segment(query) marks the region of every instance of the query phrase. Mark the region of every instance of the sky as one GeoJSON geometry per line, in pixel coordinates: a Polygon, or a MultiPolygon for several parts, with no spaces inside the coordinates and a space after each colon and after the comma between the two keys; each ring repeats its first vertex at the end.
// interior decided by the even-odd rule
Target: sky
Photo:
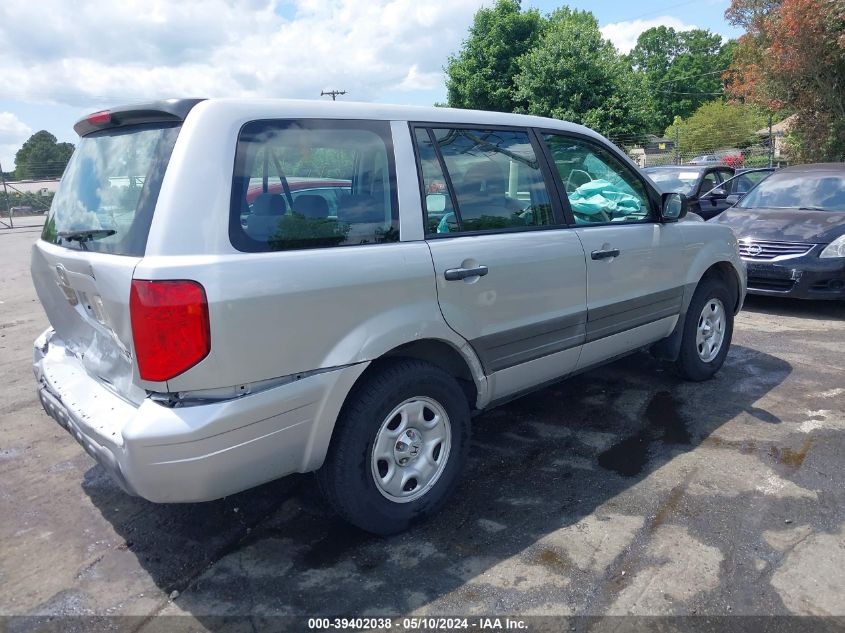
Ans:
{"type": "MultiPolygon", "coordinates": [[[[443,69],[450,54],[458,51],[479,6],[491,6],[494,0],[125,0],[98,0],[71,2],[64,0],[3,0],[0,6],[0,163],[5,171],[11,171],[15,152],[31,134],[45,128],[62,141],[76,142],[73,123],[86,114],[115,105],[173,97],[282,97],[319,99],[321,90],[345,89],[347,100],[422,105],[446,101],[443,69]]],[[[545,14],[564,4],[594,12],[603,33],[622,53],[631,49],[642,30],[661,24],[679,29],[706,28],[727,38],[741,34],[723,19],[729,0],[640,0],[636,3],[606,0],[523,0],[523,8],[535,7],[545,14]]]]}

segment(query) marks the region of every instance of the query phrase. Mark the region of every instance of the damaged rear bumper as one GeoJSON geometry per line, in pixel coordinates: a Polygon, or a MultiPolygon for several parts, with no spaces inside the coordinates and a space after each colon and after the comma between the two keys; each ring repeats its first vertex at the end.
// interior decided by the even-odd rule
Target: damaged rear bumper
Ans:
{"type": "Polygon", "coordinates": [[[313,471],[322,464],[336,419],[346,394],[368,364],[364,363],[315,374],[269,389],[233,399],[171,408],[146,397],[139,405],[121,398],[103,382],[91,377],[77,359],[49,329],[35,343],[33,368],[38,382],[38,396],[46,412],[71,434],[126,492],[157,502],[192,502],[216,499],[292,473],[313,471]]]}

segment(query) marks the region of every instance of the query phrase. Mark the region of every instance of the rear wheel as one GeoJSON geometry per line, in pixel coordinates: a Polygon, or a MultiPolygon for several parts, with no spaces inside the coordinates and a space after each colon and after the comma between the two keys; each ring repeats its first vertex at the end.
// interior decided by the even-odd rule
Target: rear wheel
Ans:
{"type": "Polygon", "coordinates": [[[676,365],[684,378],[694,381],[703,381],[713,376],[723,364],[731,343],[734,319],[732,298],[729,289],[716,278],[706,278],[700,283],[693,296],[686,314],[680,352],[676,365]]]}
{"type": "Polygon", "coordinates": [[[338,420],[326,461],[317,474],[319,484],[328,502],[342,518],[365,530],[379,534],[389,534],[401,531],[439,510],[456,485],[466,459],[469,446],[470,410],[464,393],[455,379],[435,366],[422,361],[409,359],[393,361],[378,367],[353,391],[338,420]]]}

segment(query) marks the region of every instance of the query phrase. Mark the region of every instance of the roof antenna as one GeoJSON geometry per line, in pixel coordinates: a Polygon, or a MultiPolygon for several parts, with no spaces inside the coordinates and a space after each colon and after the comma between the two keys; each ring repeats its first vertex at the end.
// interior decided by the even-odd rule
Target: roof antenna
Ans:
{"type": "Polygon", "coordinates": [[[320,96],[331,96],[333,102],[335,101],[337,96],[346,95],[346,90],[339,91],[341,90],[331,90],[329,91],[321,91],[320,96]]]}

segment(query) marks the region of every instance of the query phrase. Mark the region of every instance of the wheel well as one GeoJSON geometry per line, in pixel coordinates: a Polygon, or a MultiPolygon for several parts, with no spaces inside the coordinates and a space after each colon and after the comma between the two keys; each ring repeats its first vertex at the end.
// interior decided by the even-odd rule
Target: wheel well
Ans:
{"type": "Polygon", "coordinates": [[[469,365],[460,353],[451,345],[443,341],[432,339],[424,339],[411,342],[392,349],[373,361],[357,380],[350,393],[354,392],[356,386],[363,383],[376,368],[393,359],[404,358],[411,358],[425,361],[431,363],[456,379],[466,395],[470,408],[475,409],[477,398],[477,389],[469,365]]]}
{"type": "Polygon", "coordinates": [[[705,279],[710,278],[718,279],[728,287],[732,296],[734,305],[733,306],[734,314],[738,311],[741,299],[740,294],[740,283],[734,268],[729,262],[722,261],[714,264],[707,269],[699,283],[705,279]]]}
{"type": "MultiPolygon", "coordinates": [[[[391,350],[372,361],[356,380],[348,392],[338,415],[339,419],[360,388],[369,380],[371,375],[387,363],[404,358],[417,359],[431,363],[455,378],[465,394],[471,411],[476,408],[477,396],[477,388],[470,367],[462,355],[450,344],[440,340],[432,339],[424,339],[402,345],[391,350]]],[[[336,436],[338,427],[336,422],[331,434],[329,447],[336,436]]]]}
{"type": "Polygon", "coordinates": [[[453,346],[446,342],[432,339],[425,339],[405,344],[394,349],[383,355],[382,359],[396,358],[398,357],[419,359],[433,364],[452,376],[458,381],[467,397],[471,409],[476,407],[477,389],[469,366],[465,359],[453,346]]]}

